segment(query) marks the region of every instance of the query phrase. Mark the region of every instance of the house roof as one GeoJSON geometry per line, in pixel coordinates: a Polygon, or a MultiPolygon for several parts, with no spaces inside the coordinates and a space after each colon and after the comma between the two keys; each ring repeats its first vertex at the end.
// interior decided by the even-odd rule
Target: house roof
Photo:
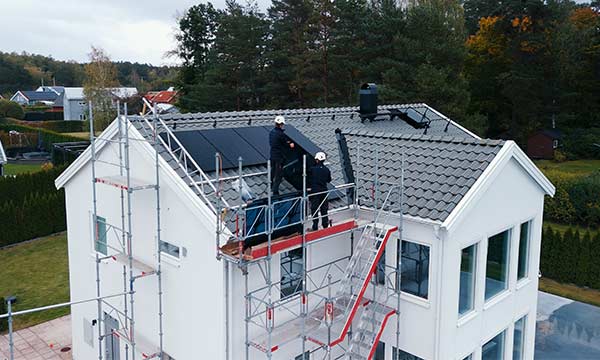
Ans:
{"type": "Polygon", "coordinates": [[[554,129],[545,129],[540,131],[539,130],[538,134],[542,134],[547,136],[553,139],[558,139],[562,138],[562,133],[560,130],[554,129]]]}
{"type": "Polygon", "coordinates": [[[57,99],[58,95],[56,92],[50,91],[19,91],[30,101],[54,101],[57,99]]]}
{"type": "MultiPolygon", "coordinates": [[[[114,97],[121,98],[126,98],[134,96],[138,94],[137,88],[133,87],[120,87],[118,88],[111,88],[109,89],[111,93],[114,97]]],[[[65,87],[64,90],[65,98],[69,100],[81,100],[85,99],[84,88],[82,87],[65,87]]]]}
{"type": "Polygon", "coordinates": [[[164,91],[153,91],[149,92],[144,96],[148,101],[153,102],[159,104],[174,104],[178,93],[177,91],[170,91],[166,90],[164,91]]]}
{"type": "MultiPolygon", "coordinates": [[[[401,173],[400,166],[403,152],[405,157],[405,208],[406,214],[447,227],[456,222],[457,215],[473,203],[474,194],[491,178],[491,174],[500,162],[514,157],[547,194],[554,195],[554,187],[518,147],[511,141],[483,140],[424,104],[382,105],[378,110],[395,109],[416,109],[430,114],[431,123],[425,135],[423,129],[417,129],[402,120],[361,121],[356,107],[312,109],[181,114],[164,115],[160,116],[176,135],[178,131],[271,125],[275,115],[286,115],[286,123],[292,125],[327,154],[334,186],[344,183],[335,131],[339,127],[347,138],[353,165],[360,175],[368,177],[374,175],[375,151],[378,155],[378,173],[382,182],[398,182],[401,173]],[[360,163],[355,157],[360,142],[360,163]]],[[[267,191],[266,165],[243,167],[244,179],[256,197],[264,197],[267,191]]],[[[221,180],[220,191],[231,206],[239,203],[238,192],[230,183],[239,175],[236,169],[222,170],[220,176],[221,180]]],[[[57,187],[62,187],[90,158],[89,149],[56,180],[57,187]]],[[[165,166],[170,166],[176,176],[186,179],[176,160],[164,149],[159,149],[165,166]]],[[[140,116],[128,118],[139,134],[151,141],[152,133],[140,116]]],[[[372,193],[371,187],[359,181],[359,197],[362,203],[368,202],[372,193]]],[[[283,182],[281,191],[294,190],[289,183],[283,182]]],[[[196,173],[192,180],[199,182],[205,180],[196,173]]],[[[215,173],[206,173],[211,178],[217,178],[215,173]]],[[[381,190],[385,191],[388,185],[382,184],[381,190]]]]}
{"type": "Polygon", "coordinates": [[[0,142],[0,164],[4,164],[7,163],[7,159],[1,140],[0,142]]]}

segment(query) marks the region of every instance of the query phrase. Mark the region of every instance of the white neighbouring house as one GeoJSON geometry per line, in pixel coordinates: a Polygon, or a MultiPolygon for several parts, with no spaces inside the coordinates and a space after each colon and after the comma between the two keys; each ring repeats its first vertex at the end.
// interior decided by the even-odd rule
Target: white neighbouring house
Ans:
{"type": "MultiPolygon", "coordinates": [[[[87,102],[85,96],[83,87],[65,87],[63,93],[56,99],[56,104],[63,107],[64,115],[64,120],[82,121],[86,119],[87,111],[87,102]]],[[[131,87],[121,87],[117,88],[106,89],[113,95],[114,99],[121,100],[130,98],[138,94],[137,88],[131,87]]]]}
{"type": "MultiPolygon", "coordinates": [[[[92,152],[89,147],[56,181],[56,187],[66,189],[71,300],[96,297],[96,260],[99,256],[100,292],[104,295],[117,294],[129,288],[129,269],[118,250],[120,241],[130,234],[133,258],[136,359],[152,357],[159,345],[158,276],[152,274],[157,267],[157,192],[160,200],[163,359],[267,359],[302,359],[303,344],[311,359],[326,359],[329,340],[332,358],[340,358],[346,350],[366,345],[374,359],[426,359],[533,359],[542,220],[545,195],[554,196],[554,187],[513,141],[483,140],[424,104],[379,106],[381,113],[398,111],[405,115],[391,120],[363,121],[353,107],[316,109],[164,115],[159,122],[138,117],[113,122],[95,142],[95,186],[92,181],[92,152]],[[241,173],[251,193],[261,199],[267,188],[265,149],[273,117],[285,115],[289,134],[309,155],[316,149],[326,151],[334,185],[342,187],[355,174],[357,202],[345,202],[350,193],[330,202],[331,229],[318,231],[299,253],[297,236],[273,243],[271,263],[271,299],[266,291],[269,263],[262,255],[264,244],[251,247],[245,254],[255,260],[243,273],[244,262],[224,251],[217,261],[217,214],[228,219],[220,209],[212,186],[220,188],[221,199],[233,208],[241,202],[232,182],[238,178],[237,157],[247,159],[241,173]],[[378,212],[374,197],[384,198],[391,184],[397,184],[404,173],[402,222],[394,205],[379,218],[378,233],[368,223],[378,212]],[[124,191],[123,179],[112,175],[119,174],[119,143],[102,139],[118,140],[126,120],[129,131],[130,192],[124,191]],[[393,288],[398,257],[402,257],[399,318],[396,313],[398,298],[382,289],[393,288]],[[307,271],[306,298],[298,290],[302,272],[307,271]],[[157,159],[152,134],[155,123],[160,133],[157,159]],[[334,307],[333,320],[323,320],[327,303],[334,307]],[[370,341],[352,339],[346,324],[370,341]],[[221,152],[221,171],[216,171],[214,150],[221,152]],[[92,188],[96,188],[96,225],[93,219],[92,188]],[[123,210],[130,195],[131,223],[123,210]],[[142,184],[155,184],[158,171],[159,191],[142,184]],[[427,119],[426,125],[407,121],[416,118],[427,119]],[[350,271],[354,271],[354,279],[340,281],[350,271]],[[303,310],[308,315],[305,323],[297,315],[303,310]],[[402,224],[402,241],[394,227],[402,224]],[[372,319],[374,332],[365,325],[372,319]],[[375,314],[385,308],[385,317],[375,314]],[[267,329],[272,324],[270,342],[267,329]],[[356,279],[359,290],[351,286],[356,279]]],[[[126,308],[131,317],[131,297],[117,296],[102,303],[100,320],[96,302],[72,306],[73,359],[126,359],[127,334],[132,328],[121,314],[126,308]]],[[[288,176],[281,188],[294,189],[288,176]]],[[[228,239],[223,235],[218,241],[221,247],[228,239]]]]}

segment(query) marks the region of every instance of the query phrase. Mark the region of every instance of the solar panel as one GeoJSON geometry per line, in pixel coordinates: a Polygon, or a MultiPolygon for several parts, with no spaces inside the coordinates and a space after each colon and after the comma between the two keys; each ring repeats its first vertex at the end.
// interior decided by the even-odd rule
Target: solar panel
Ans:
{"type": "Polygon", "coordinates": [[[285,125],[285,131],[286,135],[296,144],[298,145],[309,154],[314,157],[318,151],[323,151],[318,147],[310,140],[298,130],[294,127],[290,125],[285,125]]]}
{"type": "MultiPolygon", "coordinates": [[[[204,138],[216,148],[218,152],[232,164],[233,164],[237,167],[239,157],[242,157],[243,161],[243,166],[252,166],[267,163],[267,158],[247,142],[245,136],[241,135],[232,128],[223,128],[221,129],[213,129],[201,130],[199,131],[204,138]]],[[[263,141],[265,141],[265,136],[263,136],[263,141]]]]}
{"type": "Polygon", "coordinates": [[[265,163],[269,156],[270,151],[269,138],[269,134],[268,130],[261,126],[253,126],[249,127],[234,128],[233,130],[248,143],[265,158],[265,163]]]}
{"type": "MultiPolygon", "coordinates": [[[[190,131],[176,131],[174,134],[193,159],[194,159],[202,170],[209,172],[215,170],[215,153],[219,151],[201,135],[200,131],[196,130],[190,131]]],[[[235,165],[226,158],[223,158],[223,169],[237,167],[237,161],[235,165]]],[[[175,142],[171,142],[172,150],[178,150],[178,146],[175,142]]],[[[166,134],[161,134],[161,137],[166,140],[166,134]]]]}

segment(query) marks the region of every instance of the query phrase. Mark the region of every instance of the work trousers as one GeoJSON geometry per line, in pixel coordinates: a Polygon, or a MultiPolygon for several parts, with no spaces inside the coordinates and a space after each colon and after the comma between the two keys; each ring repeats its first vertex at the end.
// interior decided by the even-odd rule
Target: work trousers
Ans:
{"type": "Polygon", "coordinates": [[[317,211],[321,212],[320,213],[323,228],[327,228],[329,225],[328,210],[328,205],[327,192],[322,194],[314,195],[310,196],[310,201],[311,213],[314,218],[313,220],[312,229],[314,231],[318,229],[319,218],[318,217],[317,211]]]}

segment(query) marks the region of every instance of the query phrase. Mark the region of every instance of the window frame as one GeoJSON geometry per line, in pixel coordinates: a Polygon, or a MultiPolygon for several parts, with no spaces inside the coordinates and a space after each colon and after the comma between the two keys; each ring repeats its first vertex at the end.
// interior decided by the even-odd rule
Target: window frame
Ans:
{"type": "Polygon", "coordinates": [[[483,353],[485,345],[486,345],[499,336],[502,335],[502,345],[501,350],[502,352],[500,358],[504,359],[506,354],[507,340],[507,335],[508,328],[507,330],[506,328],[501,331],[492,337],[490,338],[481,345],[481,359],[483,360],[484,353],[483,353]]]}
{"type": "Polygon", "coordinates": [[[478,266],[480,246],[481,242],[475,242],[467,246],[464,246],[460,251],[459,278],[458,308],[457,310],[459,320],[463,318],[476,311],[476,306],[478,290],[478,276],[480,271],[478,266]],[[471,290],[471,303],[470,308],[461,313],[460,307],[461,291],[462,277],[461,279],[462,271],[462,257],[463,251],[472,247],[473,249],[472,269],[471,290]]]}
{"type": "Polygon", "coordinates": [[[430,302],[431,278],[431,270],[432,264],[431,257],[432,245],[406,238],[401,240],[400,250],[400,254],[396,253],[396,261],[401,260],[400,269],[401,269],[400,274],[401,277],[404,272],[402,269],[402,265],[404,262],[402,252],[403,248],[402,246],[404,242],[411,243],[428,249],[428,255],[427,262],[428,260],[427,271],[427,296],[425,297],[403,290],[402,286],[404,283],[401,278],[400,284],[401,291],[401,295],[406,296],[420,300],[418,301],[423,301],[430,302]]]}
{"type": "Polygon", "coordinates": [[[525,347],[526,343],[527,333],[528,314],[524,314],[515,321],[513,325],[513,336],[512,353],[511,358],[514,359],[515,345],[515,339],[516,341],[515,333],[517,329],[517,324],[519,321],[523,321],[521,331],[520,342],[521,340],[521,347],[520,352],[521,360],[525,358],[525,353],[526,349],[525,347]]]}
{"type": "Polygon", "coordinates": [[[161,256],[166,256],[170,259],[177,261],[180,261],[182,256],[182,247],[178,245],[168,242],[169,241],[160,240],[159,243],[159,250],[161,254],[161,256]],[[176,256],[164,250],[163,249],[163,244],[165,244],[173,248],[177,248],[178,255],[176,256]]]}
{"type": "Polygon", "coordinates": [[[398,357],[397,352],[399,351],[402,353],[399,355],[403,356],[401,355],[412,357],[412,359],[410,360],[425,360],[415,355],[401,349],[399,349],[394,346],[392,346],[392,358],[393,360],[397,360],[398,357]]]}
{"type": "Polygon", "coordinates": [[[512,251],[514,231],[513,226],[509,227],[506,227],[502,230],[493,232],[486,237],[486,242],[484,263],[485,271],[483,271],[483,298],[484,304],[490,303],[495,299],[510,291],[511,285],[511,261],[513,260],[511,254],[512,251]],[[503,233],[507,233],[507,245],[505,251],[506,257],[505,273],[504,288],[496,293],[488,297],[487,293],[488,265],[490,243],[490,239],[503,233]]]}
{"type": "Polygon", "coordinates": [[[518,225],[519,233],[519,241],[516,252],[517,256],[516,262],[517,264],[517,268],[516,273],[517,283],[519,283],[530,279],[530,268],[531,246],[531,236],[532,232],[533,218],[522,222],[518,225]],[[525,267],[523,276],[521,278],[520,275],[521,256],[522,236],[522,227],[527,223],[527,228],[526,241],[527,245],[524,256],[525,259],[524,266],[525,267]]]}
{"type": "Polygon", "coordinates": [[[109,250],[108,241],[108,236],[107,223],[106,218],[95,214],[93,221],[94,230],[93,228],[93,249],[95,253],[101,254],[108,257],[108,248],[109,250]],[[103,238],[103,246],[104,252],[101,251],[98,245],[102,243],[100,238],[103,238]],[[103,233],[101,236],[101,232],[103,233]]]}

